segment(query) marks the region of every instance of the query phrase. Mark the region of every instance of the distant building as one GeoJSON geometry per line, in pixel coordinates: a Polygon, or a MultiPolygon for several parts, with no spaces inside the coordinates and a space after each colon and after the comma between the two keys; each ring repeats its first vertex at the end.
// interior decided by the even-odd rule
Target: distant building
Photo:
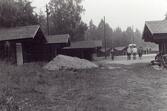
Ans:
{"type": "Polygon", "coordinates": [[[127,48],[129,47],[115,47],[114,49],[116,57],[117,56],[122,55],[126,55],[127,52],[127,48]]]}
{"type": "Polygon", "coordinates": [[[98,40],[94,40],[96,41],[83,41],[71,42],[71,43],[70,47],[66,47],[61,50],[61,54],[67,55],[70,56],[82,58],[90,60],[94,59],[93,58],[93,54],[97,54],[97,52],[102,46],[102,41],[98,40]]]}
{"type": "Polygon", "coordinates": [[[144,30],[143,33],[143,39],[147,42],[151,42],[155,43],[159,45],[159,51],[163,53],[163,54],[167,54],[167,20],[163,20],[161,21],[147,21],[145,24],[144,30]]]}
{"type": "Polygon", "coordinates": [[[102,48],[98,50],[97,55],[99,57],[104,57],[106,54],[106,56],[110,56],[111,52],[111,49],[113,48],[108,48],[104,49],[106,48],[102,48]]]}
{"type": "Polygon", "coordinates": [[[47,42],[46,49],[47,49],[46,52],[47,56],[47,60],[51,60],[57,55],[61,53],[62,48],[67,47],[69,47],[71,45],[70,36],[69,34],[65,34],[61,35],[50,35],[46,37],[47,42]]]}

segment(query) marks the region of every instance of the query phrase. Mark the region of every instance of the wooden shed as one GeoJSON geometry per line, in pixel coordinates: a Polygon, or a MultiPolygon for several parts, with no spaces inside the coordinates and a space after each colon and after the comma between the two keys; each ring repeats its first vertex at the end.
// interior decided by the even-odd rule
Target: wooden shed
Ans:
{"type": "Polygon", "coordinates": [[[106,56],[110,56],[112,48],[108,48],[104,49],[106,48],[100,48],[102,49],[98,50],[97,55],[99,57],[104,57],[106,54],[106,56]]]}
{"type": "Polygon", "coordinates": [[[65,34],[61,35],[52,35],[46,36],[47,43],[46,47],[47,51],[46,49],[47,56],[47,60],[51,60],[58,54],[60,54],[62,48],[67,47],[71,46],[70,45],[70,35],[68,34],[65,34]]]}
{"type": "Polygon", "coordinates": [[[70,47],[66,47],[62,49],[60,53],[66,55],[70,56],[77,57],[85,59],[92,60],[93,54],[96,54],[98,49],[102,47],[102,41],[98,40],[94,41],[83,41],[71,42],[71,43],[70,47]]]}
{"type": "Polygon", "coordinates": [[[167,20],[162,20],[160,21],[149,21],[145,22],[145,25],[143,33],[143,39],[147,42],[151,42],[155,43],[159,45],[159,51],[163,53],[163,54],[167,54],[167,20]]]}
{"type": "Polygon", "coordinates": [[[0,58],[4,58],[3,59],[7,58],[7,60],[9,60],[15,63],[16,62],[19,64],[17,65],[21,65],[25,62],[37,61],[41,61],[44,60],[45,53],[44,50],[44,45],[47,42],[43,33],[39,25],[33,25],[31,26],[27,26],[11,28],[4,28],[0,29],[0,58]]]}
{"type": "Polygon", "coordinates": [[[129,47],[124,47],[126,46],[122,47],[116,47],[114,48],[115,54],[116,56],[125,55],[126,55],[127,49],[129,47]]]}

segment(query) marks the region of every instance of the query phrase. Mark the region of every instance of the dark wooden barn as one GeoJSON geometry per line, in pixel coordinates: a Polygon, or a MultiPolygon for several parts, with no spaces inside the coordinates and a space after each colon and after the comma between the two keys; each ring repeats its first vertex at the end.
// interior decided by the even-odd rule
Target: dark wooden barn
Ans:
{"type": "Polygon", "coordinates": [[[104,57],[106,54],[106,56],[110,56],[111,52],[111,49],[113,48],[108,48],[104,49],[106,48],[100,48],[102,49],[98,50],[97,55],[99,57],[104,57]]]}
{"type": "Polygon", "coordinates": [[[46,42],[47,42],[43,33],[41,30],[39,25],[35,25],[31,26],[27,26],[11,28],[6,28],[0,29],[0,56],[2,59],[6,59],[11,61],[15,63],[17,62],[18,65],[22,65],[25,62],[37,61],[41,61],[44,60],[45,54],[44,49],[46,42]]]}
{"type": "Polygon", "coordinates": [[[72,42],[70,47],[63,48],[60,53],[66,55],[70,56],[77,57],[85,59],[92,60],[93,54],[96,54],[98,49],[102,47],[102,41],[97,40],[95,41],[82,41],[72,42]]]}
{"type": "Polygon", "coordinates": [[[127,49],[129,47],[116,47],[114,48],[115,56],[117,56],[126,55],[127,49]]]}
{"type": "Polygon", "coordinates": [[[163,54],[167,54],[167,20],[163,20],[161,21],[147,21],[145,24],[144,30],[143,33],[143,39],[147,42],[151,42],[155,43],[159,45],[159,51],[163,53],[163,54]]]}
{"type": "Polygon", "coordinates": [[[48,49],[46,50],[47,56],[47,60],[52,60],[56,55],[61,53],[62,48],[67,47],[71,46],[70,45],[70,38],[69,34],[66,34],[62,35],[50,35],[46,37],[47,43],[46,48],[48,49]]]}

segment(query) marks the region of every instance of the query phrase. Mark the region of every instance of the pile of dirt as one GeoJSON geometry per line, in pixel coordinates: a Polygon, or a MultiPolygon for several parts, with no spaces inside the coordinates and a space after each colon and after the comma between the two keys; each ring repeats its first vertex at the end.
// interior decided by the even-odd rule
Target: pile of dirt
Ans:
{"type": "Polygon", "coordinates": [[[95,64],[89,61],[84,59],[80,59],[76,57],[71,57],[63,55],[59,55],[56,57],[45,66],[44,67],[45,69],[52,70],[63,70],[78,69],[87,69],[95,68],[99,67],[95,64]]]}

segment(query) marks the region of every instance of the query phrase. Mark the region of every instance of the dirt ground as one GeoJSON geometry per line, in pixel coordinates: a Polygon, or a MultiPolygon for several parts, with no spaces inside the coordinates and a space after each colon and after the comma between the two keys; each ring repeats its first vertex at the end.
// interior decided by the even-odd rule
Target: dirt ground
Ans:
{"type": "Polygon", "coordinates": [[[102,67],[95,69],[84,70],[62,71],[58,72],[56,71],[48,71],[41,68],[41,65],[32,64],[28,64],[21,67],[11,66],[7,68],[3,65],[0,65],[1,69],[0,70],[0,80],[1,84],[0,88],[8,88],[10,93],[5,96],[13,96],[15,100],[19,107],[21,107],[23,111],[167,111],[167,75],[166,71],[160,71],[153,69],[151,65],[147,62],[143,62],[130,64],[120,64],[108,62],[108,63],[99,65],[102,67]],[[8,71],[8,68],[13,69],[8,71]]]}

